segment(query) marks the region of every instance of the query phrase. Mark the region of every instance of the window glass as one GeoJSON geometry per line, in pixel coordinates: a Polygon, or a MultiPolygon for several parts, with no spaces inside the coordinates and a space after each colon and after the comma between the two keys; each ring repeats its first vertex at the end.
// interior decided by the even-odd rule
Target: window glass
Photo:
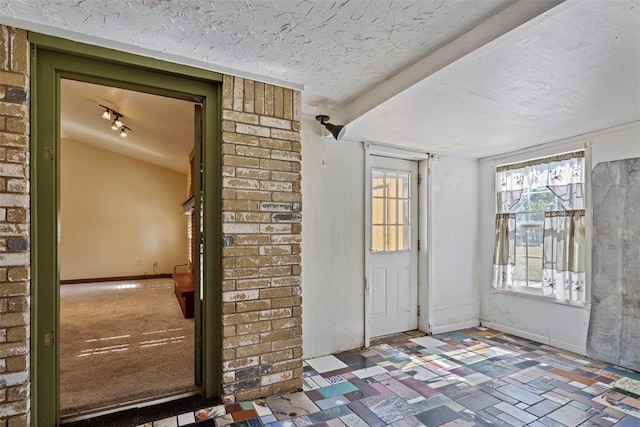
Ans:
{"type": "Polygon", "coordinates": [[[409,174],[399,174],[402,198],[407,199],[409,198],[409,185],[410,181],[409,178],[409,174]]]}
{"type": "Polygon", "coordinates": [[[374,225],[372,231],[372,251],[385,251],[384,242],[384,226],[380,226],[374,225]]]}
{"type": "Polygon", "coordinates": [[[411,206],[410,195],[410,188],[411,174],[406,172],[373,169],[371,176],[372,189],[371,199],[372,245],[371,250],[375,252],[401,251],[410,249],[411,236],[410,212],[411,206]]]}
{"type": "Polygon", "coordinates": [[[385,224],[385,220],[384,199],[382,198],[373,198],[372,203],[372,223],[375,225],[380,225],[385,224]]]}
{"type": "Polygon", "coordinates": [[[379,171],[373,171],[372,176],[372,189],[373,197],[384,197],[384,187],[385,189],[384,180],[384,173],[379,171]]]}
{"type": "Polygon", "coordinates": [[[509,211],[516,214],[516,234],[515,238],[516,250],[514,284],[518,286],[541,289],[542,285],[543,233],[545,212],[562,210],[561,200],[549,190],[545,189],[524,189],[520,199],[509,211]]]}

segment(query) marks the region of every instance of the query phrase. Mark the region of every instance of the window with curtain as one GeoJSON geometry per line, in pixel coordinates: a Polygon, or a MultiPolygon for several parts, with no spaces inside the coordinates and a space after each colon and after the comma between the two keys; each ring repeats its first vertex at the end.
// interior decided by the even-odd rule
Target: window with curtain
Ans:
{"type": "Polygon", "coordinates": [[[585,177],[584,150],[560,155],[497,167],[496,177],[497,207],[492,288],[502,289],[535,293],[565,301],[584,302],[585,290],[585,177]]]}

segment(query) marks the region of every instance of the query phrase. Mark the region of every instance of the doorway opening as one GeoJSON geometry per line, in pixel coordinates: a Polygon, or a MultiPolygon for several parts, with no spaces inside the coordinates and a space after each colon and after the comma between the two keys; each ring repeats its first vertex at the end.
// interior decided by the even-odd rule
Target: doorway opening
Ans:
{"type": "MultiPolygon", "coordinates": [[[[205,260],[192,263],[194,348],[191,386],[197,385],[203,398],[209,399],[219,395],[221,384],[221,339],[222,335],[220,190],[221,88],[222,75],[216,73],[35,34],[29,34],[32,45],[32,73],[31,192],[31,273],[32,277],[31,300],[31,418],[34,425],[59,425],[62,419],[60,386],[61,370],[61,287],[76,286],[71,284],[61,285],[61,240],[65,235],[61,223],[61,193],[60,188],[63,147],[60,117],[62,85],[68,80],[145,93],[189,102],[192,108],[194,194],[201,197],[192,197],[193,221],[193,260],[205,260]]],[[[103,105],[124,114],[120,121],[129,127],[129,138],[144,129],[144,125],[134,126],[136,112],[123,105],[103,105]]],[[[134,265],[140,264],[150,275],[154,270],[159,273],[165,262],[158,254],[158,259],[133,258],[134,265]]],[[[147,407],[151,397],[140,397],[134,402],[117,402],[108,412],[147,407]]],[[[145,339],[145,344],[156,344],[177,341],[174,336],[165,336],[155,341],[145,339]]],[[[110,123],[100,117],[106,110],[93,111],[95,119],[109,129],[110,123]]],[[[140,279],[135,271],[122,285],[123,290],[134,287],[130,280],[140,279]]],[[[103,179],[110,183],[118,177],[119,169],[103,179]]],[[[105,150],[100,167],[107,163],[107,156],[116,155],[105,150]]],[[[126,213],[130,205],[121,203],[118,209],[126,213]]],[[[187,178],[180,180],[186,198],[187,178]]],[[[171,123],[170,116],[163,115],[157,120],[171,123]]],[[[135,180],[127,180],[125,186],[136,186],[135,180]]],[[[176,208],[181,215],[183,199],[176,208]]],[[[147,215],[154,216],[154,209],[148,209],[147,215]]],[[[86,144],[83,148],[91,150],[97,149],[86,144]]],[[[112,378],[101,378],[103,384],[112,378]]],[[[121,252],[126,249],[123,241],[121,252]]],[[[184,314],[179,304],[179,313],[184,314]]],[[[98,415],[92,412],[87,417],[98,415]]]]}
{"type": "Polygon", "coordinates": [[[195,339],[193,263],[201,261],[194,257],[193,219],[194,182],[194,102],[70,79],[60,79],[60,227],[58,247],[59,261],[59,341],[60,413],[62,419],[116,408],[122,405],[200,392],[195,373],[196,348],[195,339]]]}

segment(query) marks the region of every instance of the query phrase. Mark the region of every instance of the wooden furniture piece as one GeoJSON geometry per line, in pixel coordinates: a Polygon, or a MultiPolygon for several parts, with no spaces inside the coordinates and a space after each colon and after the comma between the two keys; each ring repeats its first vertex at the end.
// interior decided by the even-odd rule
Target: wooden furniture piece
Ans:
{"type": "Polygon", "coordinates": [[[174,272],[172,276],[175,282],[174,291],[179,303],[185,318],[194,318],[194,283],[192,271],[184,272],[180,273],[176,271],[179,267],[188,266],[191,271],[192,262],[195,262],[195,242],[193,236],[195,232],[195,217],[193,214],[195,203],[194,190],[195,192],[194,179],[194,147],[189,155],[190,161],[190,181],[189,196],[183,204],[183,215],[188,215],[191,226],[191,231],[189,235],[190,258],[188,264],[180,265],[174,267],[174,272]]]}
{"type": "Polygon", "coordinates": [[[172,276],[175,282],[174,291],[179,303],[185,319],[192,318],[194,317],[194,284],[192,272],[180,273],[174,272],[172,276]]]}

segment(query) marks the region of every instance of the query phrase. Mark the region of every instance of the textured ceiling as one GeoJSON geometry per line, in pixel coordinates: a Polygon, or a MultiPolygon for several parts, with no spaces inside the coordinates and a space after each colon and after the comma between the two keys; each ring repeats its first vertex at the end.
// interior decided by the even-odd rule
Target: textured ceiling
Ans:
{"type": "Polygon", "coordinates": [[[349,139],[377,141],[469,157],[483,157],[495,155],[635,121],[640,119],[640,1],[609,1],[605,7],[598,1],[578,1],[563,3],[545,16],[515,30],[425,79],[349,124],[347,134],[349,139]]]}
{"type": "MultiPolygon", "coordinates": [[[[438,153],[477,158],[504,153],[640,119],[640,0],[394,0],[313,0],[178,1],[162,0],[66,0],[12,1],[0,0],[0,22],[52,35],[292,87],[304,87],[302,100],[306,116],[330,110],[333,122],[348,124],[347,138],[358,141],[373,141],[438,153]]],[[[116,96],[112,102],[125,102],[116,96]]]]}
{"type": "Polygon", "coordinates": [[[189,166],[189,154],[194,145],[194,103],[135,91],[70,80],[61,79],[61,101],[60,127],[62,137],[70,138],[130,157],[188,174],[189,166]],[[111,122],[103,119],[101,115],[105,111],[100,104],[110,108],[124,115],[122,122],[131,129],[126,138],[120,137],[118,132],[111,129],[111,122]]]}
{"type": "Polygon", "coordinates": [[[44,0],[39,1],[0,1],[0,15],[48,28],[81,34],[160,52],[175,58],[188,58],[224,71],[228,69],[296,84],[304,84],[303,101],[310,106],[325,101],[330,108],[341,105],[394,74],[419,58],[446,44],[513,2],[509,0],[329,0],[302,1],[280,0],[211,1],[193,0],[172,1],[164,0],[44,0]]]}
{"type": "Polygon", "coordinates": [[[395,96],[349,124],[346,135],[349,139],[374,141],[434,152],[476,158],[496,155],[640,120],[640,2],[636,0],[582,1],[567,2],[468,55],[395,96]]]}

